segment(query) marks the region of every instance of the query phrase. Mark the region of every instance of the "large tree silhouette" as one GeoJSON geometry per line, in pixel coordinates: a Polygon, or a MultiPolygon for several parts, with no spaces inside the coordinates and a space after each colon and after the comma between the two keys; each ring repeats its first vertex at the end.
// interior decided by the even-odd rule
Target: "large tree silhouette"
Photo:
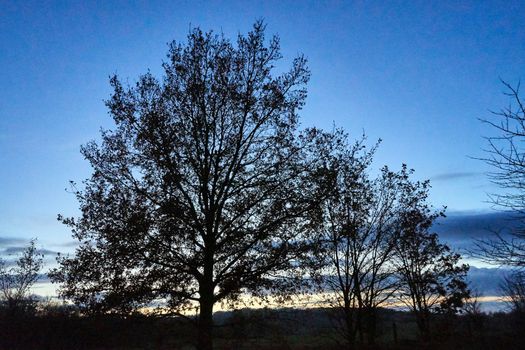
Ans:
{"type": "Polygon", "coordinates": [[[60,267],[52,272],[52,281],[61,283],[61,295],[92,310],[126,312],[159,301],[163,309],[178,312],[191,305],[198,305],[199,349],[212,349],[212,313],[216,302],[235,301],[241,293],[266,295],[270,292],[291,291],[300,281],[300,261],[308,247],[308,228],[321,188],[308,180],[316,168],[305,144],[318,136],[314,129],[297,137],[298,111],[304,103],[309,72],[304,57],[295,58],[289,71],[278,76],[272,74],[275,63],[280,57],[278,37],[265,42],[264,25],[258,21],[246,36],[239,35],[235,44],[222,36],[195,29],[190,32],[187,44],[171,43],[164,67],[165,74],[160,81],[148,73],[142,76],[134,86],[124,86],[117,77],[110,78],[114,93],[106,103],[116,126],[114,130],[101,132],[102,143],[91,142],[82,147],[82,153],[93,168],[93,174],[76,193],[82,214],[79,218],[58,218],[71,227],[80,244],[74,256],[59,259],[60,267]]]}

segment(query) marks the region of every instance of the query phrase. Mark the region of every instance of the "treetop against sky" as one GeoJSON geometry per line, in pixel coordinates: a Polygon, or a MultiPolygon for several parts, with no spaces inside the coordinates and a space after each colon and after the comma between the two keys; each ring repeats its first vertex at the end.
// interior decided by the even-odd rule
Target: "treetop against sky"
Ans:
{"type": "Polygon", "coordinates": [[[330,129],[334,125],[345,128],[355,140],[365,131],[370,146],[379,138],[384,139],[375,156],[375,169],[385,164],[396,170],[404,163],[416,170],[416,178],[432,180],[431,200],[436,207],[447,205],[450,211],[487,211],[486,193],[495,190],[483,174],[488,170],[485,164],[470,158],[482,156],[483,136],[494,131],[477,121],[511,102],[498,79],[514,84],[522,77],[525,58],[525,28],[520,24],[525,5],[520,1],[408,3],[270,2],[260,3],[230,2],[202,2],[122,4],[114,2],[95,4],[74,3],[4,2],[0,5],[0,97],[0,243],[37,236],[45,247],[55,251],[68,251],[71,240],[68,229],[55,220],[58,212],[70,217],[78,214],[78,205],[73,195],[64,190],[71,179],[80,182],[92,172],[79,151],[79,146],[99,137],[99,129],[113,126],[103,102],[110,94],[109,75],[116,73],[131,84],[148,69],[159,78],[168,43],[173,40],[184,42],[189,30],[194,27],[221,32],[227,37],[247,32],[256,19],[265,19],[268,35],[279,34],[284,59],[276,69],[285,69],[298,53],[305,54],[312,74],[305,106],[299,113],[302,127],[315,126],[330,129]]]}

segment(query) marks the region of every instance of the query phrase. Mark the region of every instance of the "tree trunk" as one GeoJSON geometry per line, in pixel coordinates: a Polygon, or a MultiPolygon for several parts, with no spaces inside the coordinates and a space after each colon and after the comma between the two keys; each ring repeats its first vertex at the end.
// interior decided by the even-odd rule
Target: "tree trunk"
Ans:
{"type": "Polygon", "coordinates": [[[198,335],[197,350],[213,350],[213,311],[214,301],[213,266],[213,256],[210,252],[211,248],[205,253],[203,278],[199,286],[199,292],[200,298],[199,302],[200,306],[200,311],[198,323],[198,335]]]}
{"type": "Polygon", "coordinates": [[[430,316],[427,312],[423,311],[417,314],[416,315],[416,320],[418,328],[420,332],[420,336],[422,340],[426,343],[430,342],[431,338],[430,329],[429,321],[430,323],[430,316]]]}
{"type": "Polygon", "coordinates": [[[200,300],[200,310],[198,324],[198,335],[197,350],[213,350],[213,338],[212,334],[213,328],[213,293],[202,293],[200,300]],[[211,294],[211,298],[210,295],[205,294],[211,294]]]}
{"type": "Polygon", "coordinates": [[[349,349],[353,349],[355,344],[355,337],[353,319],[352,312],[350,308],[345,306],[344,314],[345,320],[345,325],[346,329],[345,331],[347,344],[349,349]]]}
{"type": "Polygon", "coordinates": [[[366,323],[367,343],[370,345],[375,345],[376,334],[377,318],[376,310],[373,308],[367,308],[366,317],[366,323]]]}
{"type": "Polygon", "coordinates": [[[344,318],[345,332],[347,344],[347,349],[354,349],[355,345],[355,332],[354,315],[354,311],[351,305],[350,297],[349,297],[348,293],[344,293],[344,301],[343,312],[344,318]]]}

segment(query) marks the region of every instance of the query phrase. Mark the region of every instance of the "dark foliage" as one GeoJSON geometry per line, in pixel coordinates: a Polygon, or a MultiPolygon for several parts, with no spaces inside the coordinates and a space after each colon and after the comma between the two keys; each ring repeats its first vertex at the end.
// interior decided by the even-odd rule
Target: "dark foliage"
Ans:
{"type": "MultiPolygon", "coordinates": [[[[428,203],[429,181],[417,182],[405,181],[402,191],[402,198],[403,208],[398,219],[400,230],[395,247],[394,262],[399,280],[397,292],[401,300],[414,312],[419,330],[424,339],[429,340],[431,333],[430,325],[431,313],[437,313],[453,315],[459,312],[464,302],[470,295],[466,279],[469,266],[465,264],[460,264],[460,255],[454,252],[445,244],[440,243],[437,234],[429,232],[438,217],[444,216],[444,211],[434,211],[428,203]]],[[[408,172],[404,175],[408,177],[408,172]]]]}
{"type": "Polygon", "coordinates": [[[351,146],[344,142],[333,142],[335,138],[323,145],[319,153],[327,153],[326,158],[330,159],[329,167],[334,177],[329,195],[322,203],[322,225],[319,231],[322,250],[320,259],[322,267],[318,271],[321,290],[328,292],[326,300],[334,309],[331,313],[334,328],[349,346],[353,346],[356,342],[374,344],[378,331],[377,309],[391,298],[396,291],[395,266],[391,263],[395,250],[396,241],[399,236],[399,217],[404,209],[400,200],[407,180],[406,168],[397,173],[384,167],[377,178],[372,178],[369,173],[373,154],[377,146],[366,151],[362,139],[351,146]]]}
{"type": "Polygon", "coordinates": [[[310,247],[309,230],[322,189],[315,179],[318,159],[310,154],[307,145],[317,138],[317,131],[310,130],[298,137],[298,111],[304,103],[309,72],[304,57],[296,57],[289,72],[274,77],[272,70],[280,57],[278,37],[273,37],[266,46],[263,23],[258,22],[247,36],[239,35],[235,45],[224,37],[196,29],[191,31],[186,45],[171,43],[164,69],[165,74],[160,81],[148,73],[140,77],[135,86],[124,87],[116,76],[110,79],[114,92],[107,104],[116,126],[113,131],[102,131],[102,143],[91,142],[82,147],[82,153],[93,168],[93,174],[76,193],[82,214],[79,219],[59,217],[61,221],[72,228],[74,236],[81,243],[74,256],[59,258],[60,267],[51,272],[52,281],[61,283],[60,295],[72,300],[87,311],[127,313],[156,302],[165,311],[178,312],[199,305],[200,348],[211,348],[212,315],[214,304],[221,302],[235,302],[241,293],[263,296],[292,293],[302,282],[299,263],[310,247]]]}
{"type": "Polygon", "coordinates": [[[357,343],[373,346],[379,333],[377,311],[380,306],[399,298],[415,315],[422,337],[429,339],[431,314],[438,313],[455,315],[469,294],[466,281],[468,266],[459,264],[460,255],[451,251],[449,247],[439,242],[437,235],[429,232],[436,219],[445,214],[433,210],[428,201],[429,181],[420,182],[410,179],[413,172],[404,165],[400,171],[394,172],[384,167],[377,178],[371,178],[369,169],[375,148],[367,151],[362,140],[350,146],[344,141],[347,137],[334,137],[345,133],[337,130],[333,137],[320,144],[320,153],[330,160],[328,166],[332,179],[329,194],[322,203],[322,224],[319,230],[321,247],[320,267],[317,271],[320,290],[327,292],[326,301],[334,308],[330,314],[333,321],[333,326],[348,347],[355,347],[357,343]]]}

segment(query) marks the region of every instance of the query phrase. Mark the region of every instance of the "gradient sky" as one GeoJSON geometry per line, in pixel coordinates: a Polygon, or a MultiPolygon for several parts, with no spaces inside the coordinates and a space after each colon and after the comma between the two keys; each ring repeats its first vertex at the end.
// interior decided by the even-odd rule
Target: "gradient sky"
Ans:
{"type": "Polygon", "coordinates": [[[432,201],[435,206],[447,205],[450,211],[487,211],[486,192],[493,191],[484,174],[488,169],[484,164],[468,157],[482,156],[483,138],[492,131],[477,120],[508,104],[500,78],[514,84],[525,77],[525,1],[495,1],[407,1],[403,2],[319,1],[209,2],[187,1],[145,2],[0,1],[0,236],[4,241],[37,237],[42,245],[53,250],[65,250],[71,241],[69,231],[55,220],[58,212],[68,216],[79,214],[75,198],[65,191],[69,180],[80,182],[90,174],[89,166],[79,153],[80,145],[98,137],[100,127],[112,127],[103,102],[110,94],[108,75],[115,73],[131,82],[149,69],[158,76],[170,40],[184,41],[190,27],[219,31],[232,38],[239,32],[246,33],[256,19],[265,19],[268,34],[280,35],[285,66],[300,52],[308,58],[312,74],[306,106],[301,114],[303,126],[331,127],[333,123],[346,129],[356,138],[365,130],[371,143],[380,137],[384,140],[376,157],[375,168],[385,164],[397,169],[403,162],[415,169],[417,178],[433,180],[432,201]]]}

